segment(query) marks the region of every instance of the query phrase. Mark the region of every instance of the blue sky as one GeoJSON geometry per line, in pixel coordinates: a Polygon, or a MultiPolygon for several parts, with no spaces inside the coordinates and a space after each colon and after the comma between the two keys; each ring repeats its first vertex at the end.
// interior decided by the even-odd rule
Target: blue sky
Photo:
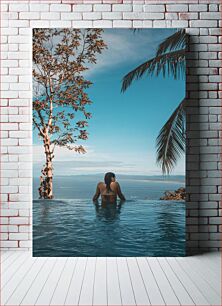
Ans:
{"type": "MultiPolygon", "coordinates": [[[[155,146],[155,140],[162,126],[185,95],[185,79],[175,81],[173,78],[153,77],[144,76],[143,79],[134,82],[125,93],[121,93],[121,81],[123,76],[140,64],[154,56],[156,48],[161,41],[177,30],[165,29],[145,29],[134,32],[129,29],[106,29],[102,37],[109,47],[98,58],[98,63],[90,68],[86,76],[93,84],[88,93],[93,103],[88,109],[93,115],[89,123],[89,139],[84,142],[88,152],[83,156],[60,148],[55,152],[55,174],[71,175],[93,173],[103,173],[109,171],[124,174],[161,175],[161,169],[156,165],[155,146]]],[[[40,171],[43,158],[43,149],[34,132],[34,170],[40,171]]],[[[184,174],[185,161],[182,157],[172,174],[184,174]]]]}

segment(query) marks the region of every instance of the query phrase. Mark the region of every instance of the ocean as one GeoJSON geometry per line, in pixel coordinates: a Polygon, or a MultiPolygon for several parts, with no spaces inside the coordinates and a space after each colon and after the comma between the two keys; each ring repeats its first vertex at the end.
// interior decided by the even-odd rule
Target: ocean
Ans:
{"type": "Polygon", "coordinates": [[[90,175],[86,176],[62,176],[54,178],[54,190],[55,200],[39,200],[37,191],[38,185],[38,178],[33,180],[33,256],[62,257],[70,256],[74,257],[79,256],[155,256],[185,256],[185,201],[164,201],[158,200],[166,190],[174,190],[184,185],[184,177],[180,176],[170,178],[139,176],[118,176],[117,178],[121,186],[122,191],[126,198],[126,202],[102,206],[100,202],[96,205],[91,201],[98,181],[102,180],[102,175],[90,175]]]}

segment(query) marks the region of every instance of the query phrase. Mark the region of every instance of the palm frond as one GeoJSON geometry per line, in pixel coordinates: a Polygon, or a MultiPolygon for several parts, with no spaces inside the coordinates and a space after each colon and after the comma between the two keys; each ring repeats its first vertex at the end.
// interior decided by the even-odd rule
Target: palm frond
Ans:
{"type": "Polygon", "coordinates": [[[161,166],[163,174],[169,174],[176,164],[178,159],[181,155],[181,154],[185,152],[185,98],[179,105],[176,109],[162,128],[156,140],[157,164],[161,166]]]}
{"type": "Polygon", "coordinates": [[[124,92],[130,86],[133,81],[138,79],[142,77],[145,73],[152,75],[154,75],[153,74],[157,76],[162,72],[164,77],[167,75],[172,75],[176,79],[183,75],[185,68],[185,51],[186,50],[182,49],[181,50],[171,51],[153,58],[142,64],[130,72],[126,75],[124,77],[122,81],[122,86],[121,91],[124,92]]]}
{"type": "Polygon", "coordinates": [[[165,53],[170,51],[174,51],[180,49],[185,49],[186,47],[186,43],[187,35],[184,29],[178,31],[163,41],[158,47],[156,54],[156,56],[158,56],[165,53]]]}

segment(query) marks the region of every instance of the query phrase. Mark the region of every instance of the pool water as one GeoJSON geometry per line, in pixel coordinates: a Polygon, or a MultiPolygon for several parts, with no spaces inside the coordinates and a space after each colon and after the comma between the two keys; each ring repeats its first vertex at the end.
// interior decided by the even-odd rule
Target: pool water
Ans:
{"type": "Polygon", "coordinates": [[[118,202],[117,205],[111,204],[104,207],[99,204],[95,205],[91,200],[81,199],[60,199],[55,200],[33,200],[33,256],[61,257],[72,256],[103,256],[101,257],[113,256],[185,256],[185,203],[181,202],[140,199],[130,200],[123,203],[118,202]]]}

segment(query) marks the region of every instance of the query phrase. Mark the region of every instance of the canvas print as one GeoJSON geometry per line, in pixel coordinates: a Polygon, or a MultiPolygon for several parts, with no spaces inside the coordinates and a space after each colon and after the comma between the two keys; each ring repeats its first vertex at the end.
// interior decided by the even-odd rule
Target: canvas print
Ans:
{"type": "Polygon", "coordinates": [[[35,28],[33,32],[33,256],[59,257],[66,256],[185,256],[185,136],[185,62],[186,34],[184,30],[170,29],[89,29],[66,28],[48,29],[35,28]]]}

